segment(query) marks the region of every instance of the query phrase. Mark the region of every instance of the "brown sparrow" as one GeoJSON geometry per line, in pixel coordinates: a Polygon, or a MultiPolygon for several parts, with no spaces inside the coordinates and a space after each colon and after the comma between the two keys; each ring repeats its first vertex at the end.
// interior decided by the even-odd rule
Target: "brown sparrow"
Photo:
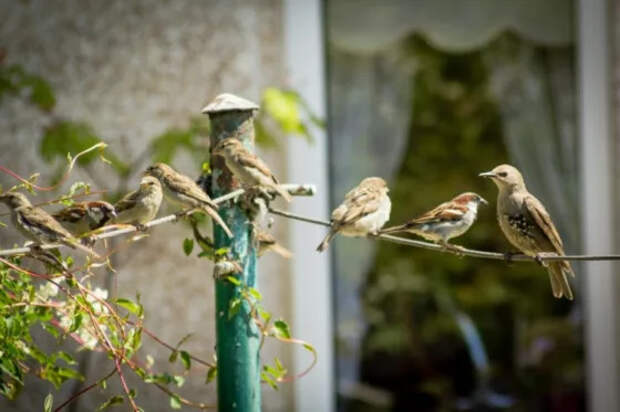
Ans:
{"type": "Polygon", "coordinates": [[[75,236],[79,236],[83,234],[97,229],[105,225],[107,222],[116,217],[116,213],[114,208],[110,203],[103,201],[92,201],[76,203],[57,212],[52,215],[58,222],[75,236]]]}
{"type": "Polygon", "coordinates": [[[158,213],[163,197],[162,188],[160,182],[157,178],[150,176],[143,176],[138,189],[127,194],[115,204],[117,216],[114,220],[114,223],[127,224],[131,224],[143,229],[143,225],[154,219],[158,213]]]}
{"type": "Polygon", "coordinates": [[[273,252],[287,259],[292,258],[292,253],[287,249],[280,245],[273,236],[269,233],[265,231],[257,229],[255,233],[256,233],[256,239],[258,243],[258,249],[257,253],[259,257],[268,252],[273,252]]]}
{"type": "Polygon", "coordinates": [[[98,260],[101,257],[91,249],[83,245],[66,229],[48,213],[42,209],[31,205],[27,197],[22,193],[10,191],[0,195],[0,201],[6,205],[11,209],[11,216],[14,226],[26,237],[39,245],[47,243],[62,243],[72,248],[77,248],[87,253],[98,260]]]}
{"type": "Polygon", "coordinates": [[[172,202],[180,205],[185,208],[200,208],[206,212],[224,230],[228,237],[232,238],[233,234],[220,216],[217,211],[218,207],[202,189],[190,178],[176,171],[168,165],[163,163],[156,163],[148,168],[145,173],[156,178],[160,181],[165,197],[172,202]]]}
{"type": "Polygon", "coordinates": [[[480,204],[488,204],[488,202],[476,193],[466,192],[459,195],[447,202],[443,203],[431,210],[411,220],[404,224],[380,230],[382,234],[405,232],[411,233],[422,237],[433,242],[438,243],[446,247],[451,247],[448,242],[452,238],[457,237],[465,233],[472,225],[475,221],[477,216],[478,208],[480,204]]]}
{"type": "Polygon", "coordinates": [[[317,249],[320,252],[326,250],[330,241],[337,233],[351,237],[362,237],[371,234],[377,234],[382,227],[389,219],[391,208],[391,202],[388,195],[389,190],[386,183],[382,178],[376,177],[369,177],[364,179],[361,183],[346,194],[343,202],[332,212],[331,219],[331,229],[317,249]]]}
{"type": "Polygon", "coordinates": [[[288,202],[292,201],[289,193],[279,185],[278,179],[274,176],[266,164],[258,157],[249,151],[244,147],[242,142],[235,138],[226,138],[217,143],[213,151],[214,155],[222,156],[225,160],[226,166],[245,188],[257,187],[275,191],[288,202]]]}

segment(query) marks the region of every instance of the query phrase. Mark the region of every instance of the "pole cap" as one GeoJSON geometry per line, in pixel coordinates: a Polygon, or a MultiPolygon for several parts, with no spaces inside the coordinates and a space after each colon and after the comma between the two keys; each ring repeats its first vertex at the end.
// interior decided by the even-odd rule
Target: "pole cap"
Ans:
{"type": "Polygon", "coordinates": [[[250,101],[235,95],[229,93],[225,93],[217,96],[215,99],[202,109],[202,113],[208,114],[232,111],[251,111],[260,109],[258,105],[250,101]]]}

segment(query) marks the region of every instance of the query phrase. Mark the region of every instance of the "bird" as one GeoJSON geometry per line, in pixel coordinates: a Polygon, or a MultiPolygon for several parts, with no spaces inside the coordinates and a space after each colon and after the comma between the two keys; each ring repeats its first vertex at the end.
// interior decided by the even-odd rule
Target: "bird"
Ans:
{"type": "Polygon", "coordinates": [[[127,224],[131,224],[137,226],[140,230],[144,230],[144,225],[156,217],[160,207],[163,197],[163,193],[160,181],[156,178],[152,176],[143,176],[140,183],[139,189],[128,193],[115,204],[117,216],[114,220],[114,223],[127,224]]]}
{"type": "Polygon", "coordinates": [[[389,219],[391,208],[391,202],[388,194],[389,190],[384,179],[377,177],[367,177],[361,181],[359,185],[348,192],[343,201],[331,214],[331,227],[327,235],[316,249],[321,252],[327,249],[330,241],[337,234],[352,237],[360,237],[377,234],[382,227],[389,219]]]}
{"type": "Polygon", "coordinates": [[[33,206],[26,196],[22,193],[13,191],[9,191],[0,195],[0,202],[8,206],[11,210],[11,219],[15,227],[27,238],[31,240],[38,246],[48,243],[54,243],[58,242],[75,249],[80,249],[96,259],[100,259],[99,255],[91,249],[83,245],[66,229],[55,219],[51,215],[41,208],[33,206]]]}
{"type": "Polygon", "coordinates": [[[538,199],[528,192],[523,178],[519,170],[510,165],[502,164],[487,172],[482,173],[478,176],[489,178],[498,186],[497,215],[499,226],[510,243],[525,254],[531,256],[548,269],[553,295],[557,298],[573,299],[573,293],[567,276],[574,277],[574,273],[568,261],[542,262],[538,254],[551,252],[561,256],[564,256],[563,242],[550,216],[543,205],[538,199]]]}
{"type": "Polygon", "coordinates": [[[268,252],[274,252],[287,259],[292,258],[292,253],[287,249],[279,244],[273,236],[269,233],[265,231],[261,230],[256,230],[256,239],[258,243],[258,249],[257,253],[259,257],[268,252]]]}
{"type": "Polygon", "coordinates": [[[229,238],[233,237],[232,233],[217,211],[218,207],[206,193],[189,177],[178,172],[168,165],[164,163],[155,163],[147,168],[145,174],[157,178],[160,182],[166,199],[183,207],[192,209],[199,208],[205,211],[224,231],[229,238]]]}
{"type": "Polygon", "coordinates": [[[57,212],[52,215],[58,222],[75,236],[79,236],[102,227],[112,219],[116,217],[116,212],[114,206],[107,202],[103,201],[91,201],[89,202],[79,202],[65,208],[57,212]]]}
{"type": "Polygon", "coordinates": [[[431,210],[401,225],[395,226],[381,230],[381,234],[404,232],[415,234],[433,242],[440,244],[449,249],[456,248],[448,243],[450,239],[457,237],[465,233],[473,224],[477,218],[478,208],[480,204],[488,205],[488,202],[479,195],[472,192],[466,192],[458,195],[451,200],[443,203],[431,210]]]}
{"type": "Polygon", "coordinates": [[[226,138],[217,143],[213,151],[214,155],[223,157],[225,161],[226,166],[241,184],[245,188],[257,187],[274,191],[284,198],[287,202],[291,202],[291,196],[285,189],[281,187],[278,180],[263,161],[245,148],[242,142],[235,138],[226,138]]]}

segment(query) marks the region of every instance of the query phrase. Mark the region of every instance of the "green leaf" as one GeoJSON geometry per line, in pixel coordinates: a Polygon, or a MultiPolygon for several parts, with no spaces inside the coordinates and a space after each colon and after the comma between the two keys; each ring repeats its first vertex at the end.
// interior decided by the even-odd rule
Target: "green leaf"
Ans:
{"type": "Polygon", "coordinates": [[[210,367],[207,373],[206,380],[206,382],[204,383],[208,384],[214,380],[216,378],[217,374],[217,367],[210,367]]]}
{"type": "MultiPolygon", "coordinates": [[[[39,147],[40,153],[45,162],[49,163],[59,158],[65,160],[68,153],[76,154],[89,148],[96,144],[100,143],[101,139],[95,133],[91,126],[85,123],[66,121],[59,121],[46,128],[39,147]]],[[[110,161],[112,166],[121,176],[125,176],[129,171],[129,166],[112,153],[108,152],[107,157],[110,161]]],[[[76,162],[83,167],[90,164],[100,156],[98,151],[94,151],[81,156],[76,162]]]]}
{"type": "Polygon", "coordinates": [[[174,363],[177,359],[178,355],[178,351],[175,350],[170,354],[169,359],[168,359],[170,363],[174,363]]]}
{"type": "Polygon", "coordinates": [[[123,403],[124,402],[124,398],[123,397],[119,395],[114,395],[116,396],[113,396],[103,403],[98,407],[97,411],[101,411],[107,409],[108,407],[118,405],[123,403]]]}
{"type": "Polygon", "coordinates": [[[170,407],[173,409],[181,409],[182,405],[181,401],[178,395],[174,394],[175,395],[170,396],[170,407]]]}
{"type": "Polygon", "coordinates": [[[151,141],[151,145],[153,156],[153,161],[158,162],[171,163],[176,153],[179,148],[185,148],[190,150],[194,149],[193,139],[194,135],[193,131],[174,128],[168,130],[151,141]]]}
{"type": "Polygon", "coordinates": [[[187,256],[188,256],[192,253],[194,246],[194,240],[189,238],[186,238],[183,242],[183,250],[186,255],[187,256]]]}
{"type": "Polygon", "coordinates": [[[225,256],[230,250],[230,248],[224,247],[222,248],[220,248],[215,251],[215,256],[225,256]]]}
{"type": "Polygon", "coordinates": [[[269,311],[265,310],[262,306],[259,305],[257,308],[259,315],[264,319],[265,323],[267,323],[271,320],[272,316],[272,315],[269,311]]]}
{"type": "Polygon", "coordinates": [[[189,370],[191,367],[191,359],[190,354],[186,351],[182,350],[179,352],[181,359],[181,360],[186,370],[189,370]]]}
{"type": "Polygon", "coordinates": [[[50,393],[45,397],[44,402],[44,412],[50,412],[52,411],[53,403],[53,395],[50,393]]]}
{"type": "Polygon", "coordinates": [[[178,387],[182,387],[185,382],[185,378],[182,376],[176,375],[172,377],[173,381],[177,386],[178,387]]]}
{"type": "Polygon", "coordinates": [[[262,299],[262,294],[256,289],[251,287],[248,291],[249,291],[250,295],[254,297],[255,300],[260,302],[262,299]]]}
{"type": "Polygon", "coordinates": [[[239,286],[241,285],[241,281],[235,277],[233,276],[227,276],[226,279],[231,283],[234,285],[239,286]]]}
{"type": "Polygon", "coordinates": [[[291,336],[289,327],[287,323],[283,320],[279,319],[274,322],[274,328],[277,336],[283,338],[290,339],[291,336]]]}
{"type": "Polygon", "coordinates": [[[135,303],[132,301],[128,299],[122,298],[117,298],[115,301],[116,304],[124,308],[137,316],[142,316],[140,315],[144,312],[143,311],[142,305],[135,303]]]}
{"type": "Polygon", "coordinates": [[[276,382],[269,374],[265,372],[261,372],[261,379],[272,387],[274,390],[278,390],[278,386],[276,382]]]}
{"type": "MultiPolygon", "coordinates": [[[[72,323],[68,331],[71,333],[76,332],[80,327],[82,323],[83,319],[83,312],[79,312],[75,314],[73,318],[72,323]]],[[[76,309],[77,311],[77,306],[76,309]]]]}
{"type": "Polygon", "coordinates": [[[241,303],[242,303],[240,298],[235,298],[230,301],[229,306],[229,310],[228,317],[229,321],[231,319],[238,314],[241,308],[241,303]]]}

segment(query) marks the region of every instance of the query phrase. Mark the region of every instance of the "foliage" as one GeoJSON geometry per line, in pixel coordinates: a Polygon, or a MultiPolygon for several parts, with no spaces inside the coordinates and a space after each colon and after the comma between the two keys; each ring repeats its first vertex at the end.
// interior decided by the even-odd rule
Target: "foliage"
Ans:
{"type": "MultiPolygon", "coordinates": [[[[207,409],[213,406],[184,399],[175,389],[183,386],[187,374],[197,368],[206,368],[205,384],[211,383],[217,375],[217,363],[202,360],[181,347],[191,336],[186,336],[174,346],[168,344],[143,326],[145,314],[139,297],[109,299],[106,290],[96,286],[96,266],[88,261],[81,267],[74,267],[73,258],[46,252],[0,260],[0,359],[0,394],[13,400],[23,387],[25,376],[31,374],[50,382],[57,388],[68,380],[84,380],[73,357],[64,351],[46,353],[38,346],[37,331],[41,329],[56,340],[56,346],[67,345],[66,341],[73,341],[81,351],[104,352],[110,360],[111,371],[56,407],[55,411],[60,410],[88,391],[98,387],[106,391],[108,380],[117,375],[124,394],[113,394],[97,408],[103,410],[127,402],[134,411],[142,410],[136,404],[136,389],[128,387],[128,372],[161,390],[169,397],[169,405],[173,410],[186,406],[207,409]],[[184,373],[174,374],[155,370],[153,357],[142,350],[143,334],[170,350],[169,363],[181,363],[184,373]],[[44,263],[45,272],[33,272],[21,258],[44,263]]],[[[191,117],[186,128],[172,127],[153,139],[143,152],[132,158],[107,148],[104,159],[102,152],[106,146],[97,132],[86,122],[63,119],[57,116],[57,120],[43,131],[39,149],[44,162],[58,165],[55,185],[48,187],[36,185],[38,173],[25,180],[4,167],[0,169],[21,181],[17,187],[34,192],[38,190],[57,190],[76,164],[94,178],[97,158],[106,162],[118,176],[117,190],[106,195],[111,201],[125,191],[128,179],[148,161],[173,162],[180,150],[190,154],[197,167],[205,173],[210,173],[207,152],[209,125],[207,116],[191,117]],[[78,153],[74,158],[69,153],[78,153]]],[[[308,111],[301,98],[293,92],[268,88],[262,100],[267,107],[256,120],[259,128],[257,143],[274,146],[282,136],[297,134],[312,139],[304,118],[319,123],[308,111]]],[[[18,66],[5,67],[0,64],[0,99],[5,95],[28,95],[32,103],[44,110],[51,111],[55,102],[52,90],[42,78],[27,73],[18,66]]],[[[251,321],[259,326],[263,339],[270,337],[282,342],[298,344],[312,353],[316,363],[316,353],[311,344],[291,338],[284,320],[271,321],[272,315],[262,305],[262,297],[258,290],[239,285],[242,297],[251,307],[251,321]]],[[[188,257],[198,248],[198,257],[218,261],[226,258],[229,249],[214,249],[211,240],[201,235],[198,228],[207,218],[196,212],[189,219],[196,239],[185,238],[181,247],[188,257]]],[[[273,365],[265,364],[261,375],[264,382],[277,389],[279,383],[293,379],[276,357],[273,365]]],[[[61,193],[52,202],[71,205],[76,197],[92,194],[90,182],[74,182],[66,193],[61,193]]],[[[51,411],[55,404],[51,392],[44,400],[43,411],[51,411]]],[[[241,300],[231,303],[231,312],[241,309],[241,300]]]]}
{"type": "Polygon", "coordinates": [[[25,94],[29,98],[30,102],[43,111],[50,111],[54,108],[56,101],[53,91],[49,83],[42,77],[28,72],[19,65],[15,65],[5,66],[0,60],[0,104],[5,95],[11,95],[16,96],[25,94]]]}
{"type": "MultiPolygon", "coordinates": [[[[543,269],[531,264],[502,265],[489,259],[449,258],[433,252],[417,250],[413,258],[410,248],[378,243],[375,262],[363,287],[362,297],[368,328],[363,340],[362,373],[368,383],[377,385],[397,393],[401,388],[400,382],[412,382],[407,393],[407,402],[447,402],[435,410],[452,410],[456,397],[475,392],[481,380],[492,378],[515,393],[532,387],[533,380],[545,385],[562,383],[566,391],[573,390],[580,380],[580,344],[573,324],[565,320],[572,305],[551,297],[547,277],[543,269]],[[472,317],[492,361],[489,378],[472,363],[465,340],[459,328],[457,308],[472,317]],[[555,348],[545,352],[550,360],[515,371],[515,353],[530,353],[536,340],[550,343],[555,348]],[[410,366],[387,369],[383,366],[390,363],[410,366]]],[[[407,46],[416,59],[417,67],[412,84],[413,96],[409,142],[400,169],[391,185],[392,212],[391,221],[402,222],[466,190],[476,192],[492,202],[497,195],[495,186],[476,176],[479,172],[509,159],[502,141],[502,124],[497,105],[487,92],[488,78],[481,52],[445,53],[436,50],[420,37],[408,39],[407,46]],[[412,190],[412,188],[432,188],[432,190],[412,190]]],[[[510,251],[510,247],[498,229],[493,208],[481,208],[479,218],[472,229],[456,241],[474,249],[510,251]]],[[[545,396],[554,388],[538,386],[535,392],[545,396]]],[[[533,406],[527,402],[524,411],[533,406]]]]}

